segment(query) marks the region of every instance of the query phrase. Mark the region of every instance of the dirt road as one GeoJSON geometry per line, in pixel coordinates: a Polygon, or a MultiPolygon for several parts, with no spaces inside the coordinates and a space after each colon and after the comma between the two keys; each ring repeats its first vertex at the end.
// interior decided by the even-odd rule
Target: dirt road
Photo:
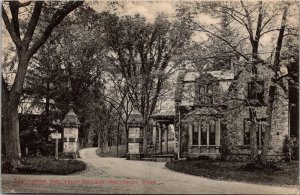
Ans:
{"type": "Polygon", "coordinates": [[[293,188],[270,186],[233,182],[217,181],[201,177],[194,176],[175,172],[165,168],[165,163],[141,161],[129,161],[122,158],[103,158],[96,156],[96,148],[88,148],[80,151],[81,160],[87,163],[88,167],[85,171],[66,176],[34,175],[2,175],[2,186],[3,192],[13,192],[24,193],[28,192],[43,193],[94,193],[98,194],[105,193],[162,193],[181,194],[185,193],[202,194],[253,194],[296,194],[298,190],[296,186],[293,188]]]}

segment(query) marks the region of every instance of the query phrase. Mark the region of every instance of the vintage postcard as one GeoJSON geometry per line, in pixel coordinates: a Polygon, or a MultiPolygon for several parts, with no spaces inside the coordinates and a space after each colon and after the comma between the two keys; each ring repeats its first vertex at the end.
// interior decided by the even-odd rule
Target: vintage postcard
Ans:
{"type": "Polygon", "coordinates": [[[1,92],[1,193],[105,194],[299,194],[299,1],[116,1],[21,1],[2,1],[1,92]]]}

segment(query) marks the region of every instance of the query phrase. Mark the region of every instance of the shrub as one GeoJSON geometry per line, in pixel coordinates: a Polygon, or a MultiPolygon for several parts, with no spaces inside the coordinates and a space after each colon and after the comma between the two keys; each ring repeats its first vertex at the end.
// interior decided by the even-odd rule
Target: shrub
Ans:
{"type": "Polygon", "coordinates": [[[206,160],[207,161],[212,159],[208,156],[198,156],[197,160],[206,160]]]}
{"type": "Polygon", "coordinates": [[[75,158],[79,157],[79,152],[74,153],[76,152],[69,152],[67,153],[62,153],[61,156],[60,154],[61,158],[73,159],[77,159],[75,158]]]}
{"type": "Polygon", "coordinates": [[[290,150],[291,154],[291,159],[294,160],[299,160],[299,142],[298,138],[291,138],[291,152],[290,150]]]}
{"type": "Polygon", "coordinates": [[[250,172],[258,170],[261,171],[278,171],[282,169],[275,163],[277,162],[270,161],[265,164],[259,163],[247,163],[246,165],[242,165],[241,168],[242,170],[246,171],[250,171],[250,172]]]}
{"type": "Polygon", "coordinates": [[[13,166],[10,164],[6,162],[5,162],[1,164],[1,172],[4,173],[9,173],[13,171],[13,166]]]}
{"type": "Polygon", "coordinates": [[[287,163],[288,162],[291,160],[291,143],[289,138],[286,134],[284,141],[283,146],[282,152],[283,150],[283,154],[287,163]]]}
{"type": "Polygon", "coordinates": [[[18,173],[22,173],[29,174],[33,173],[36,174],[45,174],[64,175],[74,173],[74,172],[83,170],[86,168],[86,164],[84,162],[76,160],[56,160],[53,158],[45,157],[47,158],[44,157],[40,158],[26,158],[22,159],[22,166],[18,167],[17,169],[18,173]]]}

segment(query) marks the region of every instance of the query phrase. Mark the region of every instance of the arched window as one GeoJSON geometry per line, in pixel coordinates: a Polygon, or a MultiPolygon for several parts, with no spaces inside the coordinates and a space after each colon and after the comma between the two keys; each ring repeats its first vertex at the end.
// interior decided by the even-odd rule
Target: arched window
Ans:
{"type": "Polygon", "coordinates": [[[210,84],[207,84],[207,93],[206,100],[208,104],[213,104],[214,103],[213,98],[213,94],[214,96],[213,91],[213,86],[210,82],[210,84]]]}
{"type": "Polygon", "coordinates": [[[216,127],[216,123],[215,121],[211,121],[210,123],[209,130],[209,145],[215,145],[215,137],[216,127]]]}
{"type": "Polygon", "coordinates": [[[205,86],[204,84],[204,86],[200,86],[199,89],[199,100],[201,103],[205,102],[206,91],[205,86]]]}
{"type": "Polygon", "coordinates": [[[205,121],[203,124],[202,122],[201,129],[201,145],[207,145],[208,144],[207,141],[208,141],[207,138],[207,127],[208,125],[205,121]]]}
{"type": "Polygon", "coordinates": [[[200,104],[213,104],[214,102],[214,94],[215,96],[214,89],[215,85],[213,83],[205,84],[207,83],[202,83],[199,87],[199,100],[200,104]]]}
{"type": "MultiPolygon", "coordinates": [[[[262,147],[264,143],[263,144],[265,134],[266,120],[265,118],[259,118],[261,119],[257,119],[256,132],[257,145],[258,147],[262,147]]],[[[251,123],[249,118],[245,118],[244,121],[244,145],[249,145],[250,143],[250,127],[251,123]]]]}

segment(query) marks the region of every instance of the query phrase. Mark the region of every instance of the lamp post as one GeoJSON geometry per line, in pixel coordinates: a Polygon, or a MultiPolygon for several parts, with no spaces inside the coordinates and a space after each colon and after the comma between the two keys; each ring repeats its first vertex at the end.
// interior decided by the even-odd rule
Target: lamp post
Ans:
{"type": "Polygon", "coordinates": [[[139,112],[135,107],[129,116],[127,123],[128,127],[129,127],[128,140],[128,151],[126,159],[131,160],[141,160],[141,159],[143,156],[144,155],[142,151],[143,143],[142,133],[142,129],[144,125],[143,118],[140,112],[139,112]]]}

